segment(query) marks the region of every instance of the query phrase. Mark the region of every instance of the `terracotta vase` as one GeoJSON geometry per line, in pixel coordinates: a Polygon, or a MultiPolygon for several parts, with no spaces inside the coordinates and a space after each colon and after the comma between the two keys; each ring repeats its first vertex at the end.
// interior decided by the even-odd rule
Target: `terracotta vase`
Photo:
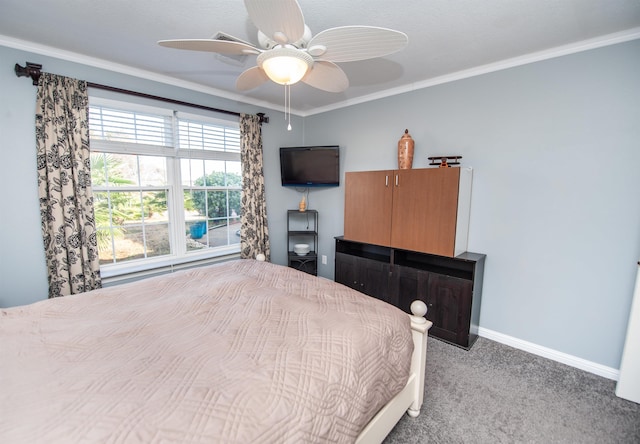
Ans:
{"type": "Polygon", "coordinates": [[[398,142],[398,169],[411,169],[412,167],[414,152],[414,141],[408,132],[408,129],[406,129],[403,135],[398,142]]]}

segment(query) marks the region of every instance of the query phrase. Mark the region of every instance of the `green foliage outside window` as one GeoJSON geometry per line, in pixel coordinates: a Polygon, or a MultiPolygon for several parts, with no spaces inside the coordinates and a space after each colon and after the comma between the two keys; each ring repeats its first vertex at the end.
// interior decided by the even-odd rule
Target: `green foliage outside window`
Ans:
{"type": "MultiPolygon", "coordinates": [[[[195,190],[191,193],[193,208],[203,215],[207,213],[207,217],[212,219],[229,217],[234,214],[239,215],[241,206],[241,194],[239,190],[235,191],[229,191],[227,196],[227,191],[217,191],[207,190],[207,192],[195,190]],[[227,199],[228,197],[228,208],[227,205],[227,199]]],[[[214,172],[198,179],[193,183],[197,186],[241,187],[242,180],[241,175],[232,173],[214,172]]]]}
{"type": "MultiPolygon", "coordinates": [[[[109,226],[109,203],[111,207],[111,217],[114,225],[121,225],[127,222],[138,222],[142,220],[144,210],[144,217],[149,218],[156,214],[161,214],[167,210],[167,196],[165,191],[143,192],[141,203],[139,192],[114,192],[109,193],[107,201],[107,193],[103,192],[95,193],[94,208],[97,225],[109,226]]],[[[134,185],[136,183],[123,177],[118,168],[123,164],[121,160],[108,154],[95,154],[91,156],[92,186],[103,186],[108,185],[112,187],[134,185]]]]}

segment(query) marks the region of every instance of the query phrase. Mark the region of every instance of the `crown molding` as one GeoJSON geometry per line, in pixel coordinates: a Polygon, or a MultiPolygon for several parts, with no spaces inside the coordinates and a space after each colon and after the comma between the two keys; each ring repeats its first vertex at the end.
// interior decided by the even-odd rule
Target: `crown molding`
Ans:
{"type": "MultiPolygon", "coordinates": [[[[386,90],[303,112],[292,108],[291,113],[300,117],[305,117],[372,101],[481,75],[602,47],[622,43],[640,38],[640,27],[635,27],[627,30],[540,51],[517,57],[436,77],[396,88],[391,88],[386,90]]],[[[17,39],[0,34],[0,45],[16,49],[86,65],[191,90],[214,96],[231,100],[280,112],[284,112],[284,108],[265,101],[253,100],[249,97],[213,88],[140,69],[32,42],[17,39]]]]}
{"type": "Polygon", "coordinates": [[[246,96],[201,85],[194,82],[185,81],[146,70],[136,68],[72,52],[49,46],[5,36],[0,34],[0,45],[11,48],[68,61],[144,79],[182,88],[259,107],[282,112],[283,108],[274,107],[271,103],[252,99],[246,96]]]}
{"type": "Polygon", "coordinates": [[[348,100],[332,105],[316,108],[301,115],[304,117],[367,102],[443,84],[477,76],[550,59],[625,42],[640,39],[640,26],[631,29],[586,40],[544,50],[517,57],[440,76],[411,84],[348,100]]]}

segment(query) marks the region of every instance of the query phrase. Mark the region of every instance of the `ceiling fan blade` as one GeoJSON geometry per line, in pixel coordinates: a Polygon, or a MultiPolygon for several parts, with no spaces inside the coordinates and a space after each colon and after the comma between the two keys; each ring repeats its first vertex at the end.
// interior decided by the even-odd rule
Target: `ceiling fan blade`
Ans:
{"type": "Polygon", "coordinates": [[[346,62],[362,60],[384,56],[398,51],[406,46],[408,42],[408,36],[402,32],[384,28],[367,26],[345,26],[343,27],[331,28],[321,32],[312,38],[308,45],[309,52],[316,54],[319,59],[337,62],[346,62]]]}
{"type": "Polygon", "coordinates": [[[161,40],[157,42],[161,46],[179,49],[183,49],[197,51],[202,51],[211,52],[228,55],[238,55],[259,54],[261,51],[257,48],[244,43],[223,40],[209,39],[178,39],[174,40],[161,40]]]}
{"type": "Polygon", "coordinates": [[[337,65],[328,61],[315,61],[313,67],[305,76],[301,81],[311,86],[324,91],[338,93],[346,90],[349,85],[349,81],[343,70],[337,65]]]}
{"type": "Polygon", "coordinates": [[[259,67],[255,65],[255,67],[250,68],[241,73],[236,82],[236,88],[241,91],[249,90],[255,88],[268,81],[269,79],[265,72],[259,67]]]}
{"type": "Polygon", "coordinates": [[[305,30],[305,24],[303,15],[297,0],[281,0],[275,1],[253,0],[245,0],[244,2],[249,16],[251,20],[259,30],[269,38],[281,44],[292,43],[297,41],[302,38],[305,30]]]}

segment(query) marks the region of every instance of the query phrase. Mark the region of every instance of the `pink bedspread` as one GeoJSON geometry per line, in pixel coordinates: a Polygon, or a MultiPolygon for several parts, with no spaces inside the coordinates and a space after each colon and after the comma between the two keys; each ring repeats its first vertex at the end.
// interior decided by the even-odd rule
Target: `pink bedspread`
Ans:
{"type": "Polygon", "coordinates": [[[84,442],[117,443],[273,443],[352,442],[374,414],[406,384],[413,347],[408,316],[396,308],[325,279],[316,278],[293,269],[254,260],[239,260],[20,307],[0,310],[0,443],[71,443],[84,442]]]}

